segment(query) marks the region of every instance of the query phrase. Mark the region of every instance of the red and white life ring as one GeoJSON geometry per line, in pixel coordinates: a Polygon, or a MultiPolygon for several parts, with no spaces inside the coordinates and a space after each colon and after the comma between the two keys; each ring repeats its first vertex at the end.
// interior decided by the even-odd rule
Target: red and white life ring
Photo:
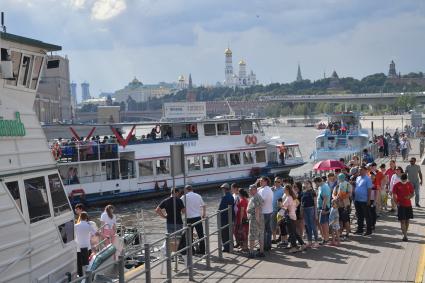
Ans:
{"type": "Polygon", "coordinates": [[[248,144],[257,144],[257,137],[254,135],[247,135],[245,138],[245,143],[248,144]]]}
{"type": "Polygon", "coordinates": [[[257,137],[254,135],[252,135],[251,138],[251,143],[253,144],[257,144],[257,137]]]}
{"type": "Polygon", "coordinates": [[[245,142],[246,144],[250,144],[251,143],[251,139],[249,135],[248,134],[245,138],[245,142]]]}
{"type": "Polygon", "coordinates": [[[192,134],[196,134],[197,132],[197,128],[195,124],[190,124],[189,128],[189,132],[192,134]]]}
{"type": "Polygon", "coordinates": [[[156,125],[155,130],[156,133],[159,134],[161,133],[160,125],[156,125]]]}
{"type": "Polygon", "coordinates": [[[85,198],[85,193],[84,189],[80,188],[81,189],[75,189],[70,192],[69,197],[71,199],[72,199],[77,196],[81,197],[79,198],[81,199],[85,198]]]}

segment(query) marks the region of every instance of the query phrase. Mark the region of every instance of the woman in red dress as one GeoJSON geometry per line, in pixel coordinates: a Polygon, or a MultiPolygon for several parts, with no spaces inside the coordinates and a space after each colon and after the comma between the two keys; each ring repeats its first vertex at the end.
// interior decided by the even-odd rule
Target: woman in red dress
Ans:
{"type": "Polygon", "coordinates": [[[248,230],[249,226],[247,216],[248,199],[249,197],[248,193],[245,190],[241,188],[239,191],[239,201],[237,204],[238,209],[237,211],[235,227],[235,232],[237,244],[241,247],[242,251],[248,251],[248,230]]]}

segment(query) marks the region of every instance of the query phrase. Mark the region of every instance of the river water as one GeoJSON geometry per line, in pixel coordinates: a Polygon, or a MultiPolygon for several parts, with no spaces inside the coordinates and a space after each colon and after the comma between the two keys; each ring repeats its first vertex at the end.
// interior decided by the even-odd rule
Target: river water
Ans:
{"type": "MultiPolygon", "coordinates": [[[[146,237],[148,241],[164,236],[165,230],[165,220],[156,215],[154,210],[163,198],[158,199],[143,200],[130,203],[116,204],[116,212],[119,218],[126,226],[142,226],[142,221],[146,237]],[[141,216],[142,212],[144,221],[141,216]],[[139,217],[136,216],[139,212],[139,217]]],[[[292,127],[284,126],[283,123],[276,126],[264,128],[267,136],[281,136],[287,141],[295,142],[299,143],[302,155],[307,164],[291,171],[290,175],[295,176],[300,176],[312,169],[313,162],[309,158],[314,149],[315,142],[315,138],[321,131],[311,127],[292,127]]],[[[201,194],[207,206],[207,210],[208,214],[212,214],[217,210],[219,201],[221,196],[221,192],[219,188],[201,192],[201,194]]],[[[368,129],[371,133],[371,122],[374,121],[374,134],[382,134],[382,116],[380,117],[366,117],[362,122],[362,127],[368,129]]],[[[402,129],[402,125],[401,116],[386,116],[384,126],[384,130],[392,133],[396,128],[402,129]]],[[[94,218],[100,218],[101,208],[90,210],[90,215],[94,218]]],[[[407,117],[405,115],[403,123],[406,124],[407,117]]],[[[216,223],[214,219],[211,223],[216,223]]]]}

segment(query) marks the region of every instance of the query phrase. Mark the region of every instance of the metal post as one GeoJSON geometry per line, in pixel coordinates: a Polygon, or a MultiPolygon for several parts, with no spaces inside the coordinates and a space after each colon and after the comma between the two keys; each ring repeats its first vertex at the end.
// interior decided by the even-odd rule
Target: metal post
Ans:
{"type": "Polygon", "coordinates": [[[150,244],[146,243],[144,245],[145,267],[144,266],[145,271],[145,282],[147,283],[151,283],[151,270],[150,253],[150,244]]]}
{"type": "Polygon", "coordinates": [[[228,207],[228,220],[229,228],[228,226],[229,232],[229,252],[232,253],[233,251],[233,221],[232,217],[233,213],[232,214],[233,207],[234,206],[230,205],[228,207]]]}
{"type": "Polygon", "coordinates": [[[193,248],[192,241],[192,225],[190,224],[188,224],[186,228],[186,232],[187,236],[186,238],[188,243],[187,247],[188,247],[186,251],[187,255],[187,264],[188,269],[189,281],[193,281],[193,261],[192,254],[193,256],[192,246],[193,248]]]}
{"type": "Polygon", "coordinates": [[[205,219],[205,245],[206,259],[206,263],[207,269],[210,269],[211,267],[211,261],[210,248],[210,244],[209,219],[207,216],[205,219]]]}
{"type": "Polygon", "coordinates": [[[87,277],[85,282],[88,283],[92,283],[93,276],[92,271],[88,270],[85,272],[85,274],[87,277]]]}
{"type": "Polygon", "coordinates": [[[124,278],[125,269],[124,271],[125,265],[124,257],[123,255],[119,255],[118,269],[119,279],[119,283],[125,283],[125,276],[124,278]]]}
{"type": "Polygon", "coordinates": [[[383,130],[382,131],[382,135],[385,136],[385,124],[384,120],[385,122],[384,117],[383,115],[382,120],[382,124],[383,130]]]}
{"type": "Polygon", "coordinates": [[[222,243],[221,226],[221,212],[218,212],[217,215],[217,225],[218,233],[217,231],[218,245],[218,255],[219,259],[221,259],[223,258],[222,249],[222,243]]]}
{"type": "Polygon", "coordinates": [[[404,130],[404,118],[402,115],[401,121],[402,119],[402,123],[401,132],[405,131],[404,130]]]}
{"type": "Polygon", "coordinates": [[[168,232],[166,235],[166,270],[167,282],[172,282],[172,262],[170,244],[170,237],[168,232]]]}

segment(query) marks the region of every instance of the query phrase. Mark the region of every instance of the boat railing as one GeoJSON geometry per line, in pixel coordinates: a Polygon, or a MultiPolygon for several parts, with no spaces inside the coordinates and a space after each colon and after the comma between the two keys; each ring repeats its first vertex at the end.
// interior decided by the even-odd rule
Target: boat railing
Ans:
{"type": "Polygon", "coordinates": [[[169,137],[167,136],[159,138],[150,138],[134,139],[129,141],[128,143],[129,145],[144,144],[161,143],[168,142],[172,142],[191,141],[198,140],[198,136],[197,134],[195,135],[191,135],[179,137],[169,137]]]}
{"type": "Polygon", "coordinates": [[[100,144],[88,142],[86,143],[69,144],[65,145],[53,144],[51,148],[52,153],[55,159],[59,163],[65,163],[87,161],[93,161],[113,159],[118,159],[118,144],[114,143],[110,143],[100,144]]]}
{"type": "Polygon", "coordinates": [[[160,268],[160,273],[166,275],[164,282],[171,282],[177,275],[188,274],[188,281],[194,281],[194,270],[199,267],[203,269],[211,269],[212,254],[218,254],[218,261],[223,261],[223,246],[227,244],[230,252],[233,252],[233,225],[234,227],[232,212],[233,208],[230,204],[226,209],[220,210],[192,224],[188,224],[183,228],[172,233],[166,233],[165,236],[145,244],[138,249],[133,249],[128,253],[120,255],[117,260],[104,265],[98,269],[93,271],[87,270],[84,276],[68,281],[71,283],[78,283],[82,282],[89,283],[95,282],[95,275],[102,275],[102,271],[109,270],[114,266],[117,270],[117,277],[119,283],[138,281],[144,277],[146,283],[152,283],[152,270],[160,268]],[[128,271],[125,270],[125,259],[131,257],[137,254],[144,254],[144,265],[135,268],[128,271]],[[193,247],[203,241],[205,242],[205,254],[198,257],[193,257],[193,247]],[[204,236],[197,239],[192,239],[192,233],[193,227],[200,224],[204,226],[204,236]],[[159,260],[154,261],[154,257],[151,254],[154,248],[160,246],[161,256],[159,260]],[[185,267],[179,271],[177,256],[183,256],[185,263],[185,267]],[[217,236],[217,248],[211,249],[211,241],[213,236],[217,236]],[[216,218],[217,224],[215,229],[211,230],[211,222],[216,218]],[[180,240],[185,242],[185,246],[178,250],[180,240]],[[227,223],[222,223],[222,218],[223,214],[228,214],[225,218],[227,223]],[[228,241],[222,242],[224,234],[228,241]],[[174,269],[172,266],[173,259],[175,264],[174,269]],[[200,267],[205,263],[204,267],[200,267]]]}

